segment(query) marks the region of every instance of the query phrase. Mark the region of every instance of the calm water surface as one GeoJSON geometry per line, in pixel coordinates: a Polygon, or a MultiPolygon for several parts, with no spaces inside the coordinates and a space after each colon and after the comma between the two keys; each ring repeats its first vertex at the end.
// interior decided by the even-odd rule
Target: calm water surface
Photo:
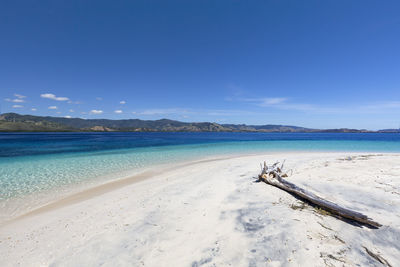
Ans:
{"type": "Polygon", "coordinates": [[[119,178],[128,173],[142,169],[155,162],[163,163],[187,160],[208,156],[216,156],[235,153],[254,153],[266,151],[337,151],[400,152],[400,134],[387,134],[366,133],[362,134],[342,133],[212,133],[0,133],[0,201],[19,197],[42,191],[54,190],[66,186],[95,181],[99,179],[108,180],[119,178]]]}

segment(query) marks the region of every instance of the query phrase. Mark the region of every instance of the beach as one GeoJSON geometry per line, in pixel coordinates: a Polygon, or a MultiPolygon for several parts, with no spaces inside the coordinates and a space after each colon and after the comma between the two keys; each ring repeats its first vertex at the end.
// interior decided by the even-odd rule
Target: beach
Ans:
{"type": "Polygon", "coordinates": [[[378,266],[382,264],[374,255],[378,255],[392,266],[400,265],[400,163],[400,153],[325,152],[277,152],[253,155],[209,157],[188,162],[155,168],[150,172],[116,181],[83,191],[52,203],[2,224],[0,228],[0,256],[3,266],[127,266],[367,266],[378,266]],[[260,163],[265,160],[269,163],[285,160],[285,167],[289,174],[287,180],[324,198],[350,209],[363,213],[383,225],[378,229],[357,226],[328,215],[302,202],[286,192],[266,184],[255,182],[260,171],[260,163]]]}
{"type": "Polygon", "coordinates": [[[0,267],[28,266],[75,267],[141,267],[281,267],[358,267],[371,266],[400,267],[400,17],[400,1],[345,1],[118,1],[3,1],[0,5],[1,32],[0,129],[0,267]]]}

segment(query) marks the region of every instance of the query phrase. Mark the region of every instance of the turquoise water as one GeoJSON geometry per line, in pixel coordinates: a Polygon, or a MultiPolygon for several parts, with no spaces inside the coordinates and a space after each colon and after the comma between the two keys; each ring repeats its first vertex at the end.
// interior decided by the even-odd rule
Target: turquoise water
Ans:
{"type": "Polygon", "coordinates": [[[30,134],[8,133],[0,135],[0,200],[7,200],[46,191],[82,184],[117,179],[139,171],[151,165],[189,160],[209,156],[216,156],[245,153],[255,153],[273,151],[355,151],[378,152],[400,152],[400,134],[394,134],[285,134],[277,133],[273,134],[253,133],[41,133],[30,134]]]}

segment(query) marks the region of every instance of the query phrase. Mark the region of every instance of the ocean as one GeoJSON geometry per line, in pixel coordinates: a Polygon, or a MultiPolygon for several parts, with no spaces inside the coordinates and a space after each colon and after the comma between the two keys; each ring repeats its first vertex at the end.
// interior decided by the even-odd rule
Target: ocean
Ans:
{"type": "Polygon", "coordinates": [[[65,194],[70,188],[82,185],[98,184],[125,177],[139,172],[153,165],[198,159],[211,156],[219,156],[235,154],[246,154],[275,151],[341,151],[364,152],[400,152],[400,134],[392,133],[220,133],[216,132],[208,133],[127,133],[111,132],[109,133],[0,133],[0,208],[5,207],[10,200],[51,192],[55,194],[65,194]]]}

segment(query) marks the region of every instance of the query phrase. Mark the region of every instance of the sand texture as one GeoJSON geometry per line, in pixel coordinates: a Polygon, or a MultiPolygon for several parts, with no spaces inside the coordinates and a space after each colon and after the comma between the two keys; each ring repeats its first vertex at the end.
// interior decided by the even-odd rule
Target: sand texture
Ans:
{"type": "Polygon", "coordinates": [[[400,154],[338,153],[297,153],[275,153],[196,162],[167,170],[157,170],[148,178],[114,187],[110,190],[100,189],[101,193],[88,192],[86,198],[83,191],[74,201],[61,201],[0,226],[0,252],[1,266],[215,266],[383,266],[387,264],[400,267],[400,154]],[[365,214],[383,225],[380,229],[371,229],[350,224],[330,216],[303,203],[287,193],[264,183],[255,183],[259,170],[259,164],[264,160],[270,162],[286,159],[286,168],[294,170],[288,180],[327,199],[343,206],[365,214]],[[371,255],[378,255],[383,263],[371,255]]]}

